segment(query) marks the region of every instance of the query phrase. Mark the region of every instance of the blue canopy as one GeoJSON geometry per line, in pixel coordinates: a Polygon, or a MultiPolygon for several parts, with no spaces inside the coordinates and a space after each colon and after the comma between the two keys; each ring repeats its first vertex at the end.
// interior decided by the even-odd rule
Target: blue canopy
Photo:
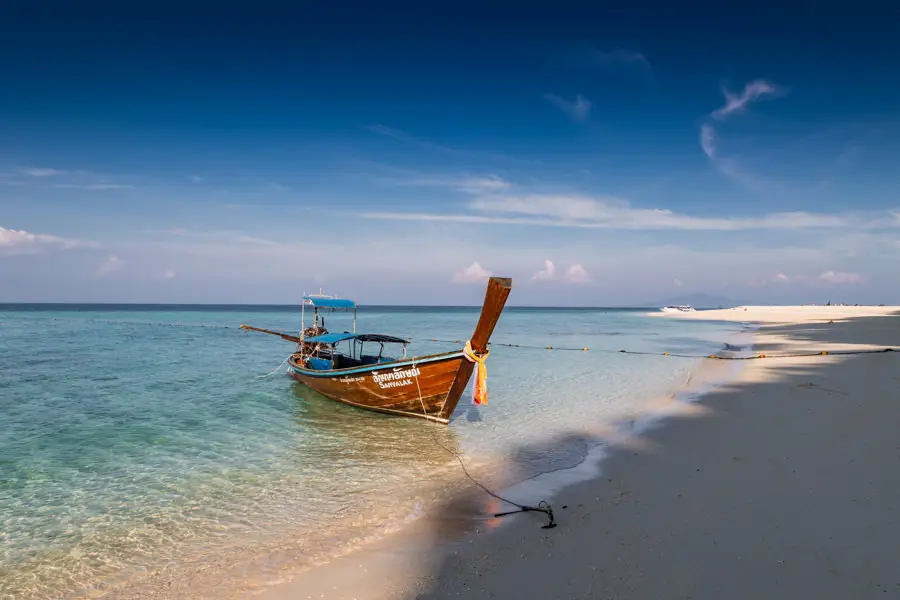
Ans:
{"type": "Polygon", "coordinates": [[[346,299],[331,298],[312,296],[304,296],[304,300],[309,301],[314,307],[319,308],[348,309],[355,309],[356,305],[354,301],[346,299]]]}
{"type": "Polygon", "coordinates": [[[361,342],[401,343],[409,343],[406,339],[380,334],[357,334],[345,332],[343,333],[329,333],[317,336],[305,338],[305,342],[315,343],[332,344],[351,339],[355,339],[361,342]]]}

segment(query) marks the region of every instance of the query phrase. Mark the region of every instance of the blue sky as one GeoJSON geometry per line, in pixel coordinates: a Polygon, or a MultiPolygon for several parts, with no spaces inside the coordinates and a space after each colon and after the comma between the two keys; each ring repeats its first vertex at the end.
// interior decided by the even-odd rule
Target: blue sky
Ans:
{"type": "Polygon", "coordinates": [[[757,302],[900,302],[900,79],[900,2],[831,3],[807,1],[781,4],[700,2],[676,9],[669,3],[475,3],[463,2],[342,4],[340,10],[257,3],[255,16],[192,2],[154,4],[152,10],[111,3],[6,2],[0,19],[0,301],[217,302],[291,303],[319,286],[365,303],[476,303],[487,273],[514,277],[516,304],[628,305],[698,292],[757,302]]]}

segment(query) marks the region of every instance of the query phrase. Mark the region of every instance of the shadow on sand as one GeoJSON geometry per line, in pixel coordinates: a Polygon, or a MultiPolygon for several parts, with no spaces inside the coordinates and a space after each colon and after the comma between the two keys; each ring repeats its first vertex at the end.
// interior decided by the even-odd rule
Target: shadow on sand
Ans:
{"type": "MultiPolygon", "coordinates": [[[[669,417],[662,427],[652,427],[627,446],[610,437],[610,456],[602,462],[602,476],[558,490],[552,500],[559,527],[543,530],[544,514],[506,516],[502,527],[489,513],[502,508],[475,488],[447,501],[431,524],[434,546],[422,564],[430,565],[428,573],[402,597],[433,600],[456,597],[537,599],[564,598],[883,598],[900,596],[897,542],[900,538],[900,369],[900,352],[856,356],[812,358],[797,362],[771,360],[762,379],[724,385],[691,405],[695,408],[669,417]]],[[[775,327],[768,330],[809,342],[866,343],[900,347],[900,330],[897,317],[878,317],[826,324],[775,327]]],[[[595,441],[573,434],[516,450],[530,458],[595,441]]],[[[772,354],[784,349],[775,343],[756,348],[772,354]]],[[[536,503],[540,497],[518,498],[536,503]]]]}

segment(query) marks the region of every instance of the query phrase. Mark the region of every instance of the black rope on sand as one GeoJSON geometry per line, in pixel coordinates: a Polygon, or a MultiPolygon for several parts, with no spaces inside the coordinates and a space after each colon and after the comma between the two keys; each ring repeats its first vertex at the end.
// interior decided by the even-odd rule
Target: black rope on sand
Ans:
{"type": "Polygon", "coordinates": [[[432,430],[432,436],[435,442],[443,449],[456,458],[467,478],[474,484],[490,496],[498,500],[517,507],[517,510],[501,512],[493,515],[495,518],[527,512],[542,512],[548,516],[549,522],[541,527],[543,529],[551,529],[557,526],[552,508],[550,504],[543,500],[540,501],[537,506],[524,505],[502,497],[489,489],[470,474],[465,465],[460,455],[440,442],[432,430]]]}
{"type": "MultiPolygon", "coordinates": [[[[551,505],[542,499],[536,506],[523,505],[505,498],[492,491],[472,476],[466,467],[460,455],[452,449],[444,445],[438,438],[433,429],[430,432],[434,442],[456,459],[466,477],[474,484],[491,497],[516,507],[519,510],[501,512],[493,514],[495,518],[526,512],[541,512],[547,515],[549,520],[547,524],[541,527],[543,529],[551,529],[557,526],[554,519],[554,515],[551,505]]],[[[415,379],[420,402],[422,402],[421,388],[419,387],[418,376],[416,375],[415,379]]],[[[422,407],[423,409],[423,415],[427,415],[423,401],[422,407]]]]}

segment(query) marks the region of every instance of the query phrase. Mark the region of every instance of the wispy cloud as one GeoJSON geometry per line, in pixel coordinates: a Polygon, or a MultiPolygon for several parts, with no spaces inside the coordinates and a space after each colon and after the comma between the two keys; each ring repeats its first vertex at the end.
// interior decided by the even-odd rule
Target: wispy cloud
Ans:
{"type": "Polygon", "coordinates": [[[367,129],[376,134],[392,138],[396,140],[441,152],[452,153],[456,152],[454,149],[425,140],[416,137],[404,131],[381,124],[375,124],[366,127],[367,129]]]}
{"type": "MultiPolygon", "coordinates": [[[[840,228],[875,229],[896,227],[896,221],[892,215],[875,218],[863,215],[815,213],[800,211],[771,213],[757,217],[716,217],[687,215],[666,209],[636,207],[626,200],[610,196],[534,193],[518,193],[514,185],[505,180],[495,185],[463,189],[471,195],[465,211],[444,213],[410,212],[373,212],[353,213],[359,218],[384,220],[450,222],[630,230],[709,230],[726,231],[749,230],[791,230],[840,228]]],[[[454,180],[443,180],[449,184],[454,180]]]]}
{"type": "Polygon", "coordinates": [[[592,45],[586,44],[576,44],[567,47],[566,52],[569,62],[576,66],[588,69],[625,72],[643,79],[648,80],[652,77],[652,66],[646,55],[641,52],[624,48],[616,48],[609,50],[602,50],[592,45]]]}
{"type": "Polygon", "coordinates": [[[426,186],[445,187],[472,194],[476,194],[499,191],[508,189],[512,186],[508,181],[496,175],[491,174],[483,175],[472,175],[465,174],[457,176],[447,176],[419,175],[404,179],[399,179],[391,181],[396,185],[407,186],[426,186]]]}
{"type": "Polygon", "coordinates": [[[543,97],[569,116],[573,120],[577,122],[584,122],[589,118],[592,106],[591,101],[579,93],[573,101],[569,101],[552,94],[545,94],[543,97]]]}
{"type": "Polygon", "coordinates": [[[69,172],[68,171],[49,168],[41,168],[30,167],[19,169],[19,173],[33,177],[49,177],[63,175],[69,172]]]}
{"type": "Polygon", "coordinates": [[[841,285],[846,284],[860,284],[866,282],[866,278],[862,275],[854,273],[840,272],[830,271],[823,272],[819,277],[820,280],[829,283],[841,285]]]}
{"type": "Polygon", "coordinates": [[[855,273],[827,270],[818,275],[796,274],[798,275],[790,276],[782,272],[778,272],[774,276],[761,279],[754,282],[756,285],[779,284],[805,285],[814,284],[849,285],[856,284],[862,284],[867,282],[867,278],[863,275],[855,273]]]}
{"type": "Polygon", "coordinates": [[[26,167],[17,169],[18,174],[27,178],[36,185],[49,185],[61,189],[74,189],[91,191],[127,189],[134,188],[134,185],[120,181],[119,178],[100,174],[91,171],[79,170],[69,170],[39,167],[26,167]]]}
{"type": "Polygon", "coordinates": [[[702,124],[700,131],[700,145],[704,152],[709,158],[714,159],[716,156],[716,146],[715,131],[711,124],[702,124]]]}
{"type": "Polygon", "coordinates": [[[477,262],[473,262],[470,266],[456,273],[454,281],[458,283],[475,283],[483,281],[489,278],[492,274],[492,272],[484,268],[477,262]]]}
{"type": "Polygon", "coordinates": [[[68,239],[46,234],[37,234],[22,230],[8,229],[0,226],[0,254],[32,254],[48,249],[58,249],[65,250],[79,248],[98,248],[98,243],[84,240],[68,239]]]}
{"type": "Polygon", "coordinates": [[[193,183],[200,183],[204,181],[204,178],[198,175],[190,175],[186,178],[193,183]]]}
{"type": "Polygon", "coordinates": [[[125,262],[117,256],[111,254],[101,266],[97,270],[96,275],[99,277],[104,277],[122,269],[125,263],[125,262]]]}
{"type": "Polygon", "coordinates": [[[617,67],[636,69],[643,71],[650,71],[651,67],[650,63],[643,53],[624,49],[616,49],[609,51],[602,51],[595,48],[590,48],[586,54],[588,63],[591,65],[604,68],[617,67]]]}
{"type": "Polygon", "coordinates": [[[124,189],[131,189],[135,187],[129,184],[107,183],[61,183],[54,186],[63,189],[75,189],[91,191],[113,190],[124,189]]]}
{"type": "Polygon", "coordinates": [[[387,137],[412,146],[435,152],[463,158],[497,161],[525,165],[541,164],[536,160],[519,158],[500,153],[452,147],[436,143],[420,138],[405,131],[382,124],[367,125],[365,128],[373,133],[387,137]]]}
{"type": "Polygon", "coordinates": [[[0,173],[0,185],[9,186],[20,186],[25,185],[25,181],[23,181],[20,177],[14,176],[10,174],[4,173],[0,173]]]}
{"type": "MultiPolygon", "coordinates": [[[[711,119],[720,121],[732,115],[744,112],[748,105],[761,99],[779,97],[787,94],[787,88],[775,84],[765,80],[757,80],[747,83],[741,93],[733,93],[723,88],[726,104],[710,113],[711,119]]],[[[716,131],[711,122],[701,124],[699,141],[703,151],[716,169],[733,180],[751,188],[757,188],[764,187],[759,179],[741,168],[736,158],[722,156],[718,150],[717,137],[716,131]]]]}
{"type": "Polygon", "coordinates": [[[781,96],[788,92],[785,88],[764,80],[756,80],[746,84],[743,90],[739,93],[735,93],[729,92],[726,88],[722,90],[726,100],[725,105],[711,113],[714,118],[722,119],[732,114],[741,112],[751,103],[767,97],[773,98],[781,96]]]}
{"type": "Polygon", "coordinates": [[[240,231],[222,230],[199,231],[180,228],[171,228],[169,229],[153,229],[143,231],[147,234],[192,241],[211,242],[270,247],[281,247],[285,245],[280,242],[248,235],[240,231]]]}
{"type": "Polygon", "coordinates": [[[544,269],[538,271],[530,278],[533,280],[551,280],[555,278],[555,266],[553,262],[549,260],[545,260],[545,265],[544,269]]]}

